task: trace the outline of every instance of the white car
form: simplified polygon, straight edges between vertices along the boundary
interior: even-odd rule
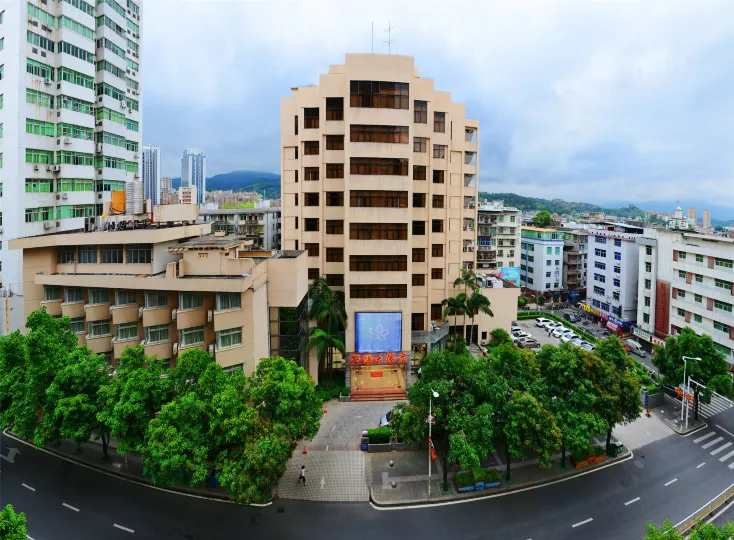
[[[556,329],[557,328],[563,328],[563,327],[562,323],[554,321],[550,321],[544,325],[544,329],[546,329],[546,331],[550,332]]]
[[[591,352],[595,350],[595,346],[587,342],[584,342],[581,346],[581,348]]]
[[[576,346],[581,347],[581,345],[585,342],[580,338],[575,338],[570,341],[571,344]]]
[[[536,326],[540,327],[544,327],[545,324],[552,321],[549,319],[541,317],[540,317],[536,319],[535,324]]]
[[[521,330],[517,330],[519,331],[513,331],[512,333],[512,337],[517,338],[530,338],[533,336],[532,335],[528,333]]]
[[[572,341],[575,339],[579,339],[579,336],[571,332],[564,334],[560,337],[561,341],[561,342],[565,342],[567,343]]]
[[[566,328],[562,325],[553,329],[551,333],[552,337],[560,338],[562,336],[567,333],[572,333],[572,331],[571,330]]]

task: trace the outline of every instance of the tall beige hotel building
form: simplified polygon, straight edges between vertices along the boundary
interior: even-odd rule
[[[345,360],[354,396],[355,390],[403,393],[409,383],[411,362],[428,352],[444,346],[449,329],[442,316],[441,301],[454,293],[452,284],[462,268],[474,268],[476,205],[478,193],[478,121],[466,119],[465,106],[452,101],[450,93],[436,90],[432,79],[421,78],[412,57],[370,54],[347,54],[344,64],[330,66],[329,73],[320,75],[318,86],[292,87],[292,95],[281,100],[281,150],[283,250],[306,250],[309,281],[325,275],[332,287],[345,291],[348,325],[345,333],[347,356]]]

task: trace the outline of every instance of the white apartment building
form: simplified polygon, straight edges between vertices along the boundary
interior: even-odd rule
[[[642,228],[619,223],[607,223],[588,229],[589,249],[587,276],[587,304],[593,308],[591,312],[605,322],[606,326],[619,335],[629,332],[637,317],[638,295],[637,289],[639,256],[636,241],[643,232]]]
[[[545,293],[560,292],[563,287],[562,277],[564,240],[562,232],[555,229],[522,226],[521,231],[521,242],[520,265],[521,286],[528,288],[535,291]]]
[[[661,345],[667,336],[676,334],[685,326],[691,327],[696,333],[710,335],[717,346],[726,356],[728,362],[734,364],[734,313],[734,239],[685,231],[657,229],[645,229],[643,234],[637,240],[639,255],[639,276],[638,292],[640,300],[634,332],[639,338]]]
[[[144,199],[151,200],[153,205],[157,205],[161,204],[161,188],[160,165],[160,147],[157,146],[145,145],[142,154],[142,165],[143,195]]]
[[[505,206],[503,201],[492,201],[478,205],[477,250],[477,271],[485,270],[502,272],[503,268],[520,268],[520,231],[521,213],[519,209]]]
[[[7,250],[8,241],[13,238],[63,232],[85,228],[85,219],[101,215],[105,203],[111,200],[111,191],[124,190],[127,182],[140,181],[139,165],[142,124],[140,54],[141,2],[130,0],[37,0],[25,1],[0,2],[0,167],[2,226],[1,240],[2,286],[13,295],[23,294],[22,250]],[[2,324],[0,333],[5,333],[7,325]]]
[[[228,234],[238,235],[252,241],[251,249],[275,250],[280,249],[281,239],[281,208],[260,207],[256,208],[201,210],[200,214],[206,222],[211,223],[213,232],[222,231]]]
[[[183,152],[182,162],[181,187],[196,187],[196,200],[197,204],[203,204],[206,200],[206,157],[202,149],[188,148]]]

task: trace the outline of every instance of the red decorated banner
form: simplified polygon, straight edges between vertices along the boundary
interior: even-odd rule
[[[349,364],[352,366],[387,365],[392,365],[396,364],[401,365],[406,365],[408,360],[408,353],[404,352],[389,352],[387,353],[354,353],[350,355]]]

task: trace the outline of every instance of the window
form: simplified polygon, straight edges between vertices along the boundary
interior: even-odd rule
[[[67,303],[71,303],[84,302],[85,298],[84,292],[83,288],[79,287],[65,287],[64,291],[65,295],[64,300]]]
[[[94,16],[94,6],[82,0],[63,0],[66,2],[80,10],[85,13],[89,15]]]
[[[303,154],[306,155],[319,155],[319,141],[305,141],[304,143]]]
[[[326,150],[344,150],[344,135],[326,135]],[[327,110],[327,116],[328,114],[328,108]]]
[[[650,307],[651,303],[651,297],[646,297],[648,296],[644,297],[644,304],[646,307]]]
[[[434,127],[433,131],[436,132],[445,133],[446,129],[446,112],[434,112]]]
[[[304,218],[304,231],[309,232],[315,232],[319,231],[319,218]]]
[[[695,256],[696,262],[700,263],[704,262],[704,256],[700,254],[696,254]]]
[[[78,246],[78,258],[79,264],[97,264],[97,246],[92,246],[84,245],[82,246]]]
[[[652,247],[648,246],[646,246],[646,255],[651,256],[652,254]]]
[[[57,106],[59,109],[63,108],[85,114],[93,115],[93,103],[64,95],[59,95],[56,101]]]
[[[614,245],[617,247],[621,247],[622,243],[620,239],[615,239],[614,241]]]
[[[425,286],[425,274],[412,274],[412,286]]]
[[[91,204],[89,205],[64,205],[56,207],[56,219],[62,219],[82,217],[91,217],[95,215],[95,206]]]
[[[621,253],[619,252],[615,252],[614,255],[614,259],[617,260],[621,260]]]
[[[716,257],[715,260],[715,266],[720,266],[720,267],[732,269],[734,266],[734,261],[727,259],[720,258]]]
[[[179,295],[179,309],[183,310],[203,308],[203,297],[202,293],[198,292],[180,292]]]
[[[319,248],[319,244],[317,243],[305,243],[304,245],[304,249],[306,250],[309,257],[318,257],[320,253]]]
[[[355,207],[392,208],[408,208],[408,202],[407,191],[380,191],[350,190],[350,206]]]
[[[546,249],[546,253],[547,255],[551,255],[552,253],[552,249],[554,248],[550,247],[547,247]]]
[[[78,318],[74,318],[70,319],[70,323],[69,330],[72,333],[81,333],[85,332],[85,317],[80,317]]]
[[[702,295],[696,294],[694,294],[694,298],[695,302],[700,303],[702,303],[703,298]]]
[[[444,232],[443,221],[444,220],[433,219],[432,222],[432,232],[435,233],[440,233]]]
[[[241,309],[241,293],[234,293],[217,293],[216,300],[216,309],[219,311],[234,309]]]
[[[168,295],[167,291],[153,291],[145,293],[145,308],[153,308],[168,307]]]
[[[725,289],[731,291],[732,285],[732,283],[724,280],[719,279],[715,279],[715,286],[719,288]]]
[[[720,300],[714,300],[714,307],[719,310],[725,311],[729,313],[732,313],[732,304],[727,303],[719,301]]]
[[[242,345],[242,327],[238,328],[234,328],[216,332],[216,346],[218,350]]]
[[[122,245],[103,245],[100,250],[101,252],[101,264],[123,264],[123,252]]]
[[[443,311],[442,306],[439,302],[439,304],[431,304],[431,312],[430,314],[432,321],[439,320],[442,318]]]
[[[550,285],[551,287],[550,283],[546,283],[545,286],[546,289],[550,289]]]
[[[319,167],[304,167],[304,179],[307,181],[319,181]]]
[[[116,292],[116,299],[115,301],[116,305],[128,305],[137,304],[137,292],[133,290],[118,289]]]
[[[317,107],[315,108],[304,108],[304,129],[319,129],[319,108]]]
[[[344,234],[344,224],[343,220],[326,220],[326,234]]]
[[[121,125],[126,125],[126,120],[124,114],[112,110],[104,107],[95,109],[95,115],[97,120],[106,120],[117,123]]]
[[[604,237],[595,236],[595,243],[607,244],[606,243],[607,239]]]
[[[380,175],[407,176],[408,172],[408,159],[392,158],[350,158],[350,174],[355,175]]]
[[[94,78],[83,74],[65,67],[61,67],[59,70],[60,76],[60,80],[68,82],[90,89],[94,89]]]
[[[111,332],[111,322],[108,318],[108,320],[104,320],[92,321],[88,323],[88,337],[94,337],[109,336]]]
[[[414,122],[417,123],[427,124],[427,115],[428,105],[427,101],[422,101],[414,100]]]
[[[58,52],[61,53],[68,54],[88,63],[94,64],[94,53],[88,51],[77,46],[71,44],[67,42],[58,42]]]
[[[403,223],[350,223],[350,239],[361,240],[407,240],[407,224]]]
[[[344,193],[340,191],[335,192],[325,192],[326,198],[326,206],[335,206],[339,207],[344,206]],[[328,168],[327,170],[327,178],[328,176]]]
[[[431,279],[443,279],[443,269],[441,268],[432,268],[431,271]]]
[[[50,137],[54,137],[54,124],[37,120],[30,119],[26,119],[26,133],[45,136]]]
[[[297,114],[294,118],[294,132],[297,136],[298,135],[298,131],[299,125],[298,121],[298,117]]]
[[[350,285],[350,298],[407,298],[407,285],[403,284],[376,284],[374,285]]]
[[[551,260],[546,260],[546,266],[551,266],[552,262]]]
[[[56,136],[61,137],[69,137],[92,141],[94,137],[94,129],[76,125],[61,123],[56,125]]]
[[[411,313],[411,331],[423,331],[425,327],[424,313]]]
[[[89,304],[110,304],[110,294],[108,289],[102,288],[89,288]]]
[[[354,80],[350,82],[350,107],[368,108],[409,109],[409,84],[407,83],[376,81],[364,81]]]
[[[444,145],[438,145],[434,144],[433,147],[433,158],[441,159],[445,159],[446,155],[446,148],[448,148]]]
[[[686,272],[684,271],[680,271],[679,269],[678,273],[678,277],[681,279],[686,279]]]
[[[55,49],[55,45],[53,41],[45,37],[39,35],[27,29],[27,42],[31,44],[41,48],[49,51],[53,53]],[[61,46],[61,43],[58,44]],[[4,37],[3,42],[4,44]]]
[[[721,323],[717,321],[714,321],[714,327],[715,329],[723,332],[729,334],[730,332],[730,328],[728,325]]]
[[[319,206],[319,192],[308,192],[304,194],[304,206],[310,207]]]
[[[413,180],[426,180],[427,172],[427,167],[425,166],[418,166],[414,165],[413,168]]]
[[[645,264],[645,271],[649,273],[652,269],[652,267],[651,263],[647,262]]]
[[[413,196],[413,207],[416,208],[424,208],[426,205],[426,194],[424,193],[415,193],[414,191]]]
[[[551,273],[552,272],[548,271],[545,276],[546,278],[550,278],[551,277]]]
[[[116,330],[115,337],[117,341],[133,340],[138,338],[138,322],[131,322],[129,323],[124,323],[116,325]]]
[[[598,249],[595,249],[595,255],[599,257],[606,257],[606,250],[600,249],[596,248]]]
[[[50,286],[46,285],[48,286],[44,286],[44,301],[58,301],[62,300],[62,296],[61,287],[57,286]]]
[[[343,248],[326,248],[326,262],[344,262],[344,257]]]
[[[686,258],[686,252],[682,251],[680,251],[679,250],[678,255],[679,260],[685,260]]]
[[[152,256],[151,244],[131,244],[127,246],[127,264],[151,264]]]
[[[125,51],[110,40],[106,38],[101,38],[96,40],[97,48],[104,48],[110,51],[121,58],[126,60],[128,68],[132,68],[137,71],[139,69],[139,65],[131,60],[130,58],[126,58]]]
[[[426,252],[425,248],[412,248],[412,262],[425,262],[426,260]]]
[[[555,255],[559,255],[560,253],[560,247],[555,247]]]
[[[96,71],[106,71],[117,77],[121,79],[126,80],[125,70],[118,67],[106,60],[96,61]]]
[[[47,65],[30,59],[26,59],[26,71],[30,74],[41,78],[55,80],[55,69]]]
[[[57,264],[73,264],[75,261],[75,251],[73,247],[59,247],[57,251]]]
[[[344,164],[340,163],[336,163],[334,164],[326,164],[326,178],[334,178],[338,179],[340,178],[344,178]]]
[[[605,270],[606,268],[606,264],[598,261],[595,261],[595,268],[602,269],[600,270]]]
[[[603,283],[605,283],[605,276],[600,274],[594,274],[594,280]]]
[[[371,125],[366,125],[352,124],[350,127],[350,142],[364,142],[381,143],[408,144],[409,140],[408,126]]]
[[[69,151],[57,151],[56,156],[56,163],[60,164],[84,166],[94,166],[94,155],[86,153]]]
[[[204,344],[204,326],[194,327],[179,330],[179,344],[180,348]]]
[[[144,333],[146,344],[152,344],[165,342],[169,341],[169,324],[163,324],[161,325],[150,326],[144,328]]]
[[[695,274],[695,281],[702,284],[704,275]]]
[[[37,208],[29,208],[25,209],[25,222],[30,223],[42,221],[48,221],[53,219],[54,211],[53,207],[41,207]]]
[[[428,138],[414,137],[413,140],[413,152],[420,153],[427,153],[427,144]]]
[[[681,298],[685,298],[686,294],[687,293],[683,290],[678,289],[678,297]]]
[[[326,121],[343,121],[344,101],[342,97],[334,97],[330,98],[326,97]]]
[[[54,96],[49,94],[30,89],[26,89],[26,101],[27,103],[41,106],[49,108],[54,108]]]
[[[319,268],[308,268],[308,278],[309,280],[318,279],[320,274]]]
[[[376,272],[407,271],[407,257],[403,255],[350,255],[350,271],[365,272]]]
[[[446,171],[440,170],[433,170],[433,183],[438,184],[444,184],[445,172]]]

